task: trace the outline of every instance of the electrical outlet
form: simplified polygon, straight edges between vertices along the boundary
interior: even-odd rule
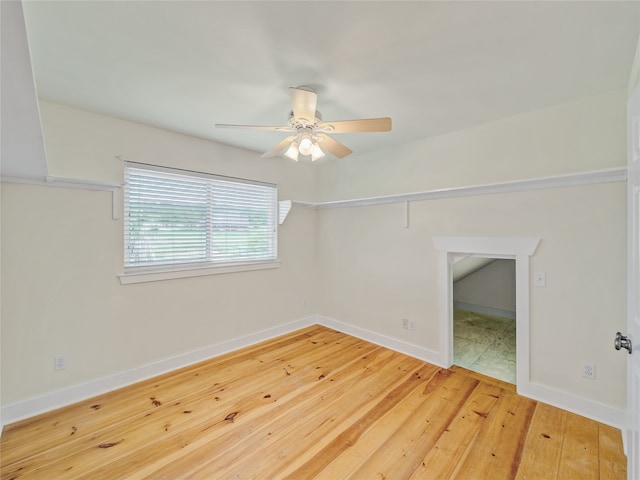
[[[415,330],[415,320],[411,319],[409,321],[408,329],[411,330]]]
[[[64,355],[56,355],[54,358],[54,370],[56,371],[61,370],[66,368],[66,359]]]
[[[404,329],[408,329],[409,327],[409,320],[405,318],[403,318],[402,321],[402,328]]]
[[[596,367],[595,363],[588,362],[584,362],[583,367],[583,377],[588,379],[595,380],[596,371]]]

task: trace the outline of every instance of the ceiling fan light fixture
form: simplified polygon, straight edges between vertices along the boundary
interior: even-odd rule
[[[249,129],[293,132],[293,135],[284,138],[270,150],[261,155],[261,157],[272,157],[278,155],[283,155],[297,162],[300,154],[310,157],[312,161],[324,157],[326,152],[337,158],[343,158],[353,152],[347,147],[331,137],[327,133],[346,133],[379,132],[392,131],[391,118],[387,117],[324,122],[320,113],[317,109],[317,94],[311,87],[305,86],[289,87],[292,109],[286,126],[248,125],[216,124],[216,127],[229,128],[242,128]],[[318,146],[319,142],[323,145],[322,149]],[[281,153],[286,149],[285,154]]]
[[[300,153],[304,155],[309,155],[311,154],[315,144],[314,144],[313,140],[309,134],[302,134],[299,141],[299,146],[298,148]]]
[[[290,145],[287,150],[284,154],[287,157],[295,161],[298,161],[299,150],[298,149],[298,143],[295,141],[290,144]]]
[[[314,161],[321,158],[325,156],[325,154],[319,146],[318,144],[314,144],[311,154],[311,160]]]

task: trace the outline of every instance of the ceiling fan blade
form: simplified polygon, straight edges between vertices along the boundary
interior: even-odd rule
[[[350,120],[330,122],[324,122],[319,125],[318,130],[325,131],[329,133],[345,133],[368,132],[379,132],[390,131],[392,127],[391,118],[387,117],[375,118],[355,120]]]
[[[292,109],[294,114],[294,118],[297,119],[303,118],[310,122],[314,121],[316,113],[317,101],[317,94],[313,91],[304,87],[290,87],[289,89],[292,103]]]
[[[262,154],[261,158],[271,157],[279,155],[284,149],[290,145],[292,141],[297,137],[295,136],[289,136],[284,139],[280,142],[274,147],[270,150]]]
[[[320,148],[330,153],[334,156],[338,158],[342,158],[352,153],[352,151],[347,147],[329,136],[325,134],[318,134],[317,136],[321,138],[321,142],[319,144]]]
[[[296,131],[288,126],[271,126],[249,125],[243,125],[221,124],[215,124],[215,127],[220,128],[230,128],[249,129],[258,130],[281,131]]]

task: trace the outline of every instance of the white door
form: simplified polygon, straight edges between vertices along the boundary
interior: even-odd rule
[[[640,479],[640,84],[628,100],[627,110],[628,140],[628,172],[627,195],[628,229],[627,318],[627,327],[626,338],[616,338],[616,349],[622,347],[622,352],[629,353],[627,370],[628,406],[627,404],[628,418],[626,443],[628,464],[627,468],[628,478],[635,480]]]

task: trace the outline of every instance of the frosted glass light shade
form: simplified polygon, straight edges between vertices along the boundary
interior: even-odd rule
[[[299,152],[304,155],[310,155],[313,149],[314,145],[313,141],[312,141],[311,137],[304,135],[300,141],[299,148]]]
[[[287,157],[295,161],[298,161],[298,157],[299,153],[298,148],[298,143],[294,141],[295,142],[292,142],[287,150],[284,154]]]
[[[315,144],[312,149],[311,156],[312,161],[314,161],[325,156],[325,155],[321,148],[316,144]]]

